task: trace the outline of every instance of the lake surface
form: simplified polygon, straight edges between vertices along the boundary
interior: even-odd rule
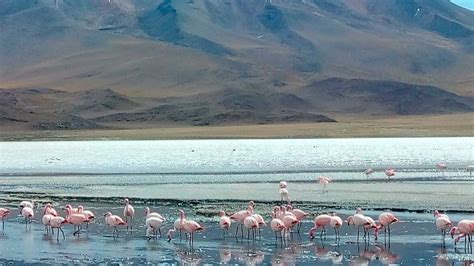
[[[353,173],[359,173],[369,167],[382,170],[388,167],[392,167],[403,173],[402,178],[438,176],[434,168],[436,163],[445,163],[448,167],[445,175],[460,177],[468,175],[464,168],[469,164],[474,164],[474,138],[464,138],[392,138],[360,139],[289,139],[267,140],[197,140],[143,141],[65,141],[43,142],[0,142],[0,174],[6,175],[25,174],[131,174],[156,174],[162,182],[175,181],[179,175],[186,175],[186,181],[205,181],[209,178],[216,182],[216,176],[221,176],[223,181],[236,181],[245,179],[244,174],[258,174],[259,181],[272,181],[275,173],[291,174],[293,179],[302,179],[303,173],[331,173],[332,178],[356,178],[361,176]],[[199,175],[199,177],[190,177],[190,175]],[[167,179],[166,175],[173,175]]]

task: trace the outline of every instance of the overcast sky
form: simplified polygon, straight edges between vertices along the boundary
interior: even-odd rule
[[[451,0],[452,2],[457,4],[458,5],[462,6],[466,8],[474,11],[474,0]]]

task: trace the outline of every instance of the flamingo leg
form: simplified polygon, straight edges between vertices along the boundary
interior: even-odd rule
[[[5,228],[4,230],[5,226],[4,217],[3,219],[2,217],[2,231],[4,234]]]
[[[133,216],[131,216],[130,219],[130,231],[132,234],[133,228]]]
[[[237,224],[235,235],[236,239],[238,235],[238,231],[240,224]]]
[[[358,226],[358,231],[357,238],[357,242],[359,242],[360,226]]]

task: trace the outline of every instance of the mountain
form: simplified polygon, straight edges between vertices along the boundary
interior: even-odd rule
[[[345,114],[371,116],[472,112],[474,91],[474,13],[444,0],[158,0],[92,0],[86,1],[64,0],[2,0],[0,4],[0,76],[2,92],[0,124],[37,128],[43,122],[52,127],[62,122],[69,128],[93,128],[117,125],[118,121],[133,121],[139,126],[155,126],[172,124],[195,125],[246,123],[264,123],[333,121]]]

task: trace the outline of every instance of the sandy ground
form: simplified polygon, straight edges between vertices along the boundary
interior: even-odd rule
[[[212,209],[212,217],[199,215],[194,205],[190,203],[147,204],[152,210],[161,212],[167,219],[163,227],[163,235],[171,227],[171,223],[177,218],[176,208],[185,209],[188,219],[193,219],[204,225],[205,231],[196,235],[194,245],[190,246],[185,240],[179,240],[179,234],[175,234],[174,239],[168,243],[165,236],[156,240],[146,240],[143,211],[145,205],[133,202],[137,213],[130,233],[123,227],[119,228],[119,237],[114,239],[111,234],[112,229],[104,224],[101,214],[107,211],[120,215],[122,208],[120,202],[110,203],[94,203],[77,201],[73,205],[82,204],[97,214],[97,220],[78,237],[72,235],[73,229],[71,225],[64,225],[65,238],[60,237],[58,241],[55,236],[46,233],[40,222],[41,214],[39,209],[35,212],[36,217],[31,225],[25,226],[23,218],[16,216],[17,210],[6,220],[5,231],[0,236],[0,263],[39,263],[44,264],[75,263],[79,264],[116,263],[123,264],[166,263],[170,265],[234,264],[258,265],[262,264],[283,265],[331,265],[335,264],[368,265],[380,265],[392,263],[411,265],[448,265],[473,262],[474,256],[462,243],[455,246],[450,238],[446,238],[445,246],[434,226],[434,217],[430,214],[419,214],[395,212],[401,222],[393,225],[391,238],[384,238],[382,233],[377,241],[372,234],[369,239],[360,238],[357,243],[356,227],[344,225],[341,229],[341,239],[337,242],[331,229],[327,230],[326,236],[310,240],[306,233],[312,225],[313,215],[303,222],[300,234],[296,233],[287,236],[282,240],[275,240],[274,234],[266,227],[262,228],[261,237],[254,240],[247,238],[247,233],[242,237],[235,238],[235,223],[231,228],[231,232],[224,238],[218,226],[217,208]],[[269,223],[270,205],[257,204],[255,212],[262,214]],[[468,217],[464,214],[448,213],[453,221]],[[354,211],[338,210],[338,214],[344,219]],[[380,211],[365,211],[365,214],[376,218]],[[57,210],[67,202],[55,202]],[[232,206],[237,210],[244,206]],[[230,207],[222,204],[223,208]]]
[[[463,114],[419,116],[403,116],[379,118],[341,117],[334,116],[340,122],[334,123],[314,123],[263,125],[210,126],[206,127],[161,127],[132,129],[90,130],[46,131],[38,131],[22,130],[4,127],[0,132],[0,140],[72,140],[137,139],[204,139],[227,138],[336,138],[359,137],[413,137],[474,136],[474,113]],[[128,127],[123,124],[112,126],[121,127]]]

